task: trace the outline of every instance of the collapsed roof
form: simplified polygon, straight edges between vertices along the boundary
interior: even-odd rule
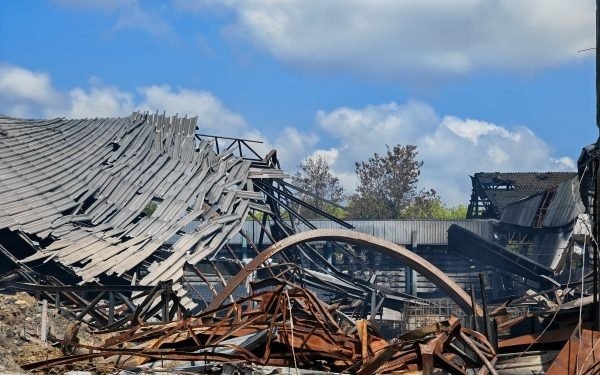
[[[303,350],[310,337],[332,338],[310,348],[308,367],[352,341],[349,358],[342,357],[344,367],[362,357],[364,374],[390,363],[403,366],[422,355],[420,368],[433,369],[433,353],[454,369],[458,369],[440,349],[460,335],[467,344],[471,343],[454,317],[451,331],[436,323],[419,331],[437,338],[408,352],[401,344],[364,362],[370,355],[365,321],[357,321],[353,329],[363,326],[364,330],[349,338],[346,331],[325,328],[315,333],[316,325],[331,322],[334,329],[338,320],[318,318],[336,311],[336,318],[352,322],[341,309],[344,305],[360,310],[360,316],[374,320],[382,308],[397,307],[405,301],[423,307],[430,302],[375,284],[376,274],[363,279],[336,269],[335,265],[306,244],[312,241],[331,241],[346,250],[341,244],[364,245],[397,258],[444,290],[463,311],[478,318],[486,315],[473,300],[473,287],[470,295],[434,265],[400,245],[357,232],[323,228],[293,235],[299,229],[316,229],[316,225],[301,217],[291,204],[304,205],[288,191],[273,151],[263,158],[249,159],[243,155],[244,140],[235,139],[221,152],[217,140],[211,142],[196,134],[196,119],[134,113],[126,118],[78,120],[28,120],[0,117],[0,254],[18,264],[46,262],[61,266],[83,283],[128,280],[132,285],[66,286],[28,285],[0,277],[0,282],[12,288],[54,294],[54,306],[60,306],[65,295],[80,319],[89,313],[98,321],[106,321],[105,330],[122,328],[127,321],[134,327],[116,338],[130,337],[138,329],[152,335],[168,330],[151,348],[129,351],[120,347],[128,341],[117,341],[119,354],[140,355],[162,361],[167,350],[154,350],[162,338],[183,343],[194,352],[171,352],[175,359],[199,360],[215,342],[227,346],[247,339],[260,346],[268,361],[273,336],[275,362],[290,365],[289,346],[296,367],[294,349]],[[513,174],[478,174],[476,198],[485,201],[484,211],[516,226],[531,223],[531,210],[545,208],[539,222],[544,229],[573,220],[580,204],[571,193],[579,189],[574,174],[533,174],[534,180],[508,178]],[[388,234],[395,241],[416,246],[419,241],[442,246],[506,269],[517,269],[514,274],[544,282],[556,269],[526,258],[471,232],[492,226],[470,221],[469,228],[450,226],[448,239],[442,235],[449,223],[411,223],[396,231],[388,222],[370,226],[374,235]],[[232,255],[240,271],[227,282],[218,274],[225,288],[217,293],[201,315],[174,319],[181,305],[191,311],[195,304],[181,284],[185,265],[191,266],[209,286],[210,282],[193,265],[202,260],[211,260],[239,234],[251,243],[257,255],[245,265]],[[279,290],[254,295],[223,306],[245,279],[253,290],[275,287]],[[327,292],[351,297],[325,305],[303,287],[317,284]],[[265,233],[271,246],[260,252],[243,228],[247,214],[254,217],[251,227],[259,226],[258,242],[262,245]],[[491,373],[495,359],[495,350],[489,345],[490,350],[480,356]],[[146,331],[141,315],[155,320],[160,316],[164,324]],[[87,359],[115,352],[105,346],[81,357]],[[235,358],[254,363],[262,360],[246,350]],[[241,335],[239,328],[258,329],[252,335],[226,339],[233,331]],[[247,281],[261,267],[272,275],[257,281]],[[47,367],[81,358],[68,358],[31,365]],[[303,258],[321,264],[317,271],[304,269]],[[18,236],[29,246],[9,246],[9,236]],[[559,304],[573,302],[563,291],[554,294]],[[71,292],[91,293],[92,300],[72,297]],[[277,264],[268,259],[281,252],[286,261]],[[156,303],[158,293],[169,298],[175,291],[177,298]],[[183,328],[195,338],[179,336],[183,331],[171,331],[171,327]],[[283,328],[265,334],[265,323]],[[115,323],[115,315],[129,311],[127,318]],[[233,359],[232,351],[220,352],[221,359]],[[212,324],[206,342],[197,339]],[[292,337],[286,336],[288,309]],[[166,295],[162,283],[175,282]],[[146,297],[135,307],[129,299]],[[305,336],[294,338],[293,325]],[[281,209],[285,209],[289,225],[282,221]],[[192,319],[203,325],[195,333]],[[264,215],[260,221],[251,211],[261,211]],[[267,217],[272,218],[273,226],[266,230]],[[262,295],[267,303],[255,309]],[[485,291],[483,274],[480,274],[481,290]],[[488,230],[482,233],[494,238],[495,232]],[[123,303],[115,310],[115,297]],[[338,221],[339,226],[352,227],[349,223]],[[248,315],[258,319],[249,325]],[[388,361],[396,352],[402,357]],[[275,314],[270,315],[270,307],[276,306]],[[317,307],[325,314],[313,314]],[[107,302],[99,304],[105,293]]]
[[[267,210],[262,195],[253,190],[253,179],[282,177],[283,173],[265,159],[261,166],[233,153],[238,149],[228,148],[219,153],[213,150],[213,142],[199,139],[195,134],[197,119],[133,113],[130,117],[77,120],[58,119],[48,120],[28,120],[0,117],[0,230],[6,228],[28,238],[38,251],[22,261],[50,259],[70,268],[85,283],[107,275],[141,277],[140,285],[151,285],[161,281],[180,279],[184,262],[195,263],[222,247],[233,235],[238,233],[250,207]],[[179,297],[184,297],[185,291],[178,287]],[[178,234],[175,243],[167,242]],[[197,223],[190,231],[188,224]],[[192,300],[183,299],[189,305]]]
[[[565,264],[568,248],[574,244],[572,236],[575,223],[585,211],[580,195],[580,177],[574,172],[514,173],[482,173],[471,176],[473,188],[467,215],[470,218],[490,218],[495,220],[499,234],[497,241],[501,246],[511,246],[534,261],[552,269],[558,275]]]
[[[16,264],[17,273],[29,282],[11,287],[40,291],[39,285],[53,284],[43,292],[85,292],[90,284],[104,287],[93,289],[101,293],[92,302],[78,297],[74,302],[83,317],[106,294],[110,302],[117,297],[126,305],[132,319],[137,319],[137,309],[127,298],[139,299],[146,293],[153,300],[149,314],[158,306],[155,289],[167,284],[176,294],[171,307],[183,306],[189,312],[207,306],[209,301],[194,300],[186,294],[194,289],[191,285],[184,286],[184,265],[196,265],[201,261],[210,264],[222,285],[227,283],[213,262],[218,259],[245,268],[228,243],[239,233],[247,240],[257,255],[267,242],[274,243],[305,229],[317,229],[299,213],[299,206],[308,209],[346,228],[353,226],[295,197],[280,168],[275,150],[263,158],[248,146],[247,140],[228,138],[229,147],[219,150],[219,137],[197,135],[196,118],[169,117],[136,112],[127,118],[29,120],[0,116],[0,255]],[[419,304],[422,300],[376,284],[376,274],[369,269],[364,273],[347,273],[337,268],[308,242],[325,243],[361,263],[351,246],[351,234],[329,237],[315,233],[277,255],[286,276],[302,284],[312,280],[334,300],[361,314],[383,308],[400,308],[404,302]],[[461,308],[471,310],[471,303],[460,287],[433,265],[393,243],[387,242],[382,248],[403,261],[410,260],[439,287],[450,292]],[[308,264],[320,273],[351,284],[357,294],[328,281],[327,277],[307,277],[304,272],[287,273]],[[261,227],[257,243],[245,233],[243,224],[248,215]],[[35,272],[32,267],[52,267],[52,279],[45,278],[48,272],[37,272],[40,282],[27,276]],[[131,284],[127,290],[134,292],[131,297],[122,295],[114,286],[123,286],[123,281]],[[113,322],[113,315],[109,309],[108,317],[93,316],[96,321]],[[160,313],[162,320],[169,320],[174,310],[170,308]],[[206,283],[211,284],[204,275],[198,274]],[[209,285],[215,297],[218,292]],[[86,288],[73,288],[78,283]]]
[[[511,172],[507,173],[495,172],[480,172],[471,177],[473,187],[471,199],[468,209],[468,218],[499,218],[505,207],[524,198],[541,193],[545,191],[556,187],[563,182],[571,179],[578,174],[574,172]]]
[[[575,218],[585,210],[580,198],[578,177],[575,176],[562,182],[557,186],[505,206],[500,218],[501,222],[525,227],[542,228],[553,228],[566,226],[572,223]]]

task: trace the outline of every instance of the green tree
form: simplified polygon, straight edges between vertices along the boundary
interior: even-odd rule
[[[417,159],[418,152],[415,145],[397,145],[390,149],[388,145],[386,155],[380,155],[376,153],[366,161],[354,163],[359,184],[355,194],[351,195],[349,208],[351,217],[363,219],[397,219],[410,217],[416,215],[423,217],[428,216],[440,200],[435,190],[418,190],[418,179],[423,162]]]
[[[338,217],[343,217],[346,212],[338,206],[345,198],[344,190],[340,183],[339,179],[332,174],[328,163],[322,155],[318,155],[306,159],[299,164],[298,170],[292,178],[292,183],[303,191],[301,191],[301,196],[304,201],[326,212]],[[319,217],[319,215],[313,211],[301,207],[297,207],[304,217],[311,219]]]
[[[467,218],[467,205],[461,205],[463,204],[452,207],[444,207],[445,211],[444,212],[444,216],[440,217],[442,219],[463,220]]]
[[[404,218],[421,219],[453,220],[459,220],[466,219],[467,213],[467,205],[459,205],[452,207],[448,207],[442,203],[440,197],[436,196],[435,198],[426,200],[417,198],[416,201],[409,205],[404,211],[401,216]]]

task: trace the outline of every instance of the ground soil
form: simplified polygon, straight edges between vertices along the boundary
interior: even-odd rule
[[[60,343],[68,329],[76,322],[61,315],[58,311],[50,307],[48,309],[48,342],[40,342],[41,320],[42,307],[40,302],[25,293],[17,293],[13,295],[0,294],[0,374],[23,373],[20,365],[63,356]],[[77,339],[81,344],[96,345],[100,343],[101,339],[90,334],[86,329],[85,325],[81,325],[77,334]]]
[[[19,375],[28,374],[20,366],[30,363],[65,356],[64,347],[60,344],[64,340],[65,332],[69,332],[77,321],[62,314],[52,307],[48,306],[48,338],[47,342],[40,341],[42,304],[33,297],[25,293],[5,294],[0,293],[0,375]],[[100,358],[98,362],[88,363],[80,363],[36,373],[78,375],[106,375],[110,374],[133,375],[177,375],[167,370],[151,369],[146,371],[142,368],[131,371],[123,371],[112,368]],[[104,337],[90,333],[85,324],[81,324],[76,338],[79,344],[94,346],[99,346],[103,343]],[[76,349],[68,348],[75,351],[66,354],[85,353],[87,349]]]

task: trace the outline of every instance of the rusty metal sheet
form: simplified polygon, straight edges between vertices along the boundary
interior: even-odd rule
[[[572,335],[576,327],[571,326],[569,327],[561,328],[547,331],[542,334],[538,332],[526,335],[501,340],[498,345],[500,350],[512,352],[512,348],[517,348],[527,346],[535,343],[540,344],[547,344],[567,341]]]
[[[597,374],[600,370],[599,366],[600,362],[600,332],[582,328],[581,332],[575,330],[548,370],[546,371],[546,375],[568,375],[591,374]]]

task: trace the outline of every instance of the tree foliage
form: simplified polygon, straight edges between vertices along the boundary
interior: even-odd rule
[[[294,185],[311,194],[301,193],[304,201],[326,212],[338,217],[343,217],[345,213],[342,209],[325,201],[328,201],[337,204],[341,203],[345,198],[344,190],[340,183],[339,179],[332,174],[329,165],[323,156],[319,155],[305,159],[299,164],[298,170],[291,179]],[[310,219],[318,217],[319,215],[307,209],[303,209],[299,207],[303,216]]]
[[[435,190],[418,190],[418,179],[423,162],[417,159],[417,147],[413,145],[397,145],[390,149],[388,145],[386,155],[380,155],[376,153],[366,161],[354,163],[359,185],[355,194],[351,197],[349,206],[351,217],[363,219],[399,219],[404,218],[427,217],[432,216],[432,210],[436,209],[441,203],[440,199]]]
[[[143,214],[148,217],[151,217],[158,207],[157,203],[151,201],[151,202],[148,203],[143,210]]]
[[[439,196],[436,196],[435,198],[424,201],[419,199],[408,206],[402,214],[402,218],[421,219],[454,220],[461,220],[466,219],[467,213],[467,205],[458,205],[453,207],[449,207],[443,204]]]

